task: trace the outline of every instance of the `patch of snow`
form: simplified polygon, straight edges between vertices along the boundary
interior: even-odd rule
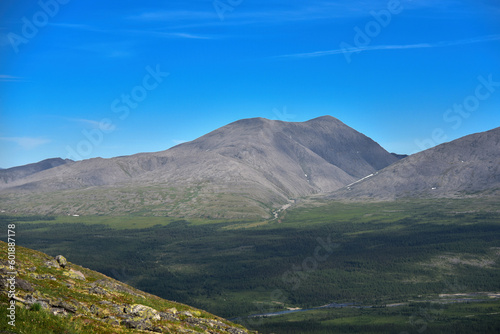
[[[374,176],[374,174],[370,174],[370,175],[364,177],[346,186],[349,190],[349,187],[364,180],[373,176]]]

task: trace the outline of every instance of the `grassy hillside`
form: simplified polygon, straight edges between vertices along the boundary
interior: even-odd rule
[[[87,216],[71,217],[24,217],[2,216],[4,222],[16,221],[19,231],[19,243],[46,252],[51,255],[64,254],[73,262],[80,263],[150,293],[198,307],[226,318],[240,318],[241,322],[264,333],[281,332],[277,329],[290,321],[294,326],[312,329],[325,323],[342,332],[348,332],[342,321],[360,324],[355,317],[375,317],[390,322],[391,317],[404,327],[404,320],[432,301],[441,305],[439,294],[488,293],[488,303],[474,301],[478,308],[469,314],[484,314],[498,312],[496,293],[500,292],[500,212],[497,200],[455,200],[447,199],[369,203],[305,202],[298,207],[287,211],[275,220],[238,221],[180,220],[157,217],[128,218]],[[246,316],[299,308],[313,308],[331,303],[343,303],[372,308],[354,308],[319,310],[269,318],[264,321]],[[451,312],[443,311],[444,317],[462,317],[461,304],[447,304]],[[337,314],[338,321],[328,321],[322,318],[322,312]],[[428,327],[446,325],[435,320]],[[392,308],[385,306],[399,303],[404,305]],[[354,331],[365,332],[355,325]]]
[[[2,257],[0,267],[1,276],[0,281],[2,288],[0,295],[0,332],[5,333],[41,334],[80,333],[134,333],[146,331],[161,333],[208,333],[233,333],[243,334],[249,331],[208,313],[179,303],[171,302],[135,289],[99,273],[67,262],[64,258],[53,258],[40,252],[17,246],[8,250],[7,243],[0,241],[0,246]],[[15,263],[8,263],[6,254],[14,254]],[[15,276],[15,286],[8,280]],[[13,269],[18,274],[11,276]]]

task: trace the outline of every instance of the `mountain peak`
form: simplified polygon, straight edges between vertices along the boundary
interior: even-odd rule
[[[330,115],[326,115],[322,116],[312,119],[306,122],[311,122],[326,121],[330,122],[332,121],[337,122],[341,122],[340,120]]]
[[[256,118],[251,118],[241,119],[233,122],[225,126],[233,125],[237,125],[248,126],[253,125],[268,124],[274,122],[271,120],[266,118],[258,117],[254,117]]]
[[[310,123],[326,122],[344,124],[338,119],[330,115],[326,115],[318,117],[302,122],[297,122],[285,121],[277,119],[269,119],[260,117],[241,119],[228,124],[229,125],[251,126],[252,125],[267,125],[283,123],[295,123],[299,124]]]
[[[56,203],[63,202],[68,204],[57,207],[58,213],[75,213],[76,207],[83,214],[123,213],[128,212],[144,211],[140,203],[149,208],[151,214],[175,216],[209,216],[215,218],[245,218],[252,217],[265,218],[270,216],[270,208],[278,208],[294,198],[337,190],[398,160],[372,140],[331,116],[324,116],[305,122],[286,122],[261,118],[244,119],[231,123],[194,140],[161,152],[140,154],[110,159],[92,159],[57,167],[39,172],[15,181],[0,184],[1,192],[10,193],[27,192],[32,197],[24,207],[14,194],[8,204],[18,210],[44,211],[51,214],[56,207],[44,202]],[[62,194],[61,190],[72,190],[73,200]],[[137,201],[137,193],[148,198]],[[115,202],[112,210],[107,206]],[[114,198],[111,202],[103,198]],[[55,197],[65,197],[59,201]],[[135,194],[130,197],[127,192]],[[151,189],[160,192],[155,194]]]

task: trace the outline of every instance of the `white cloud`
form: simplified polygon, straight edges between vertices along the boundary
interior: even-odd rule
[[[384,50],[392,50],[415,49],[445,47],[455,46],[487,42],[498,41],[500,40],[500,35],[491,35],[489,36],[485,36],[467,39],[452,41],[446,41],[431,43],[404,44],[400,45],[377,45],[360,47],[344,48],[323,51],[319,51],[304,53],[300,53],[277,56],[276,58],[292,57],[293,58],[309,58],[326,56],[349,53],[353,53],[369,51]]]
[[[173,10],[171,11],[156,11],[144,12],[138,15],[130,16],[129,19],[139,21],[146,22],[170,22],[175,21],[196,20],[211,19],[215,19],[218,17],[214,11],[200,11],[178,10]],[[207,8],[212,8],[211,6],[207,6]]]
[[[70,121],[79,123],[84,127],[95,129],[103,130],[103,126],[108,123],[105,122],[86,119],[74,118],[65,118]],[[108,131],[112,131],[116,130],[116,125],[112,124],[112,125],[104,130]]]
[[[9,75],[1,74],[0,75],[0,82],[19,82],[23,81],[22,78]]]
[[[58,24],[52,24],[55,26],[64,28],[94,32],[102,34],[121,34],[130,37],[130,35],[147,35],[155,37],[169,38],[176,39],[180,38],[191,39],[211,39],[212,37],[204,35],[199,34],[195,34],[184,32],[166,32],[156,29],[151,29],[147,28],[141,29],[126,29],[100,28],[83,24],[56,23]]]
[[[0,137],[0,140],[5,141],[13,142],[20,146],[24,149],[27,150],[31,150],[43,145],[51,142],[51,140],[43,138],[21,137]]]

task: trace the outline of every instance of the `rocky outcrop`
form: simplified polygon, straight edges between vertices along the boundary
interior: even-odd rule
[[[59,255],[55,257],[55,259],[61,268],[65,268],[66,264],[67,266],[67,262],[66,258],[61,255]]]
[[[163,333],[228,333],[239,334],[250,333],[248,330],[203,311],[195,309],[185,305],[164,300],[158,297],[145,293],[98,273],[70,263],[61,255],[53,258],[45,254],[17,246],[17,254],[15,282],[15,296],[8,296],[12,270],[6,261],[0,261],[0,302],[6,305],[13,299],[19,307],[41,312],[47,312],[52,316],[68,316],[77,321],[87,322],[93,321],[104,326],[113,326],[113,332],[119,333],[128,331]],[[0,246],[7,248],[5,242],[0,242]]]

